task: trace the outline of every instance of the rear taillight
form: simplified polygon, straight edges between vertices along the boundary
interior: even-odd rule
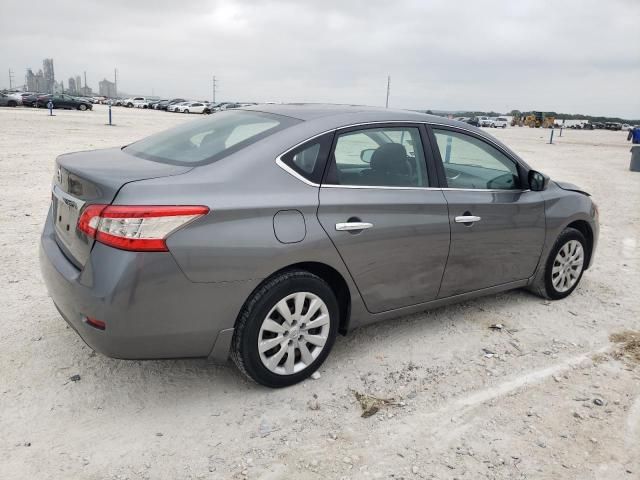
[[[168,251],[165,240],[173,232],[199,217],[205,215],[209,212],[209,208],[204,206],[153,206],[89,205],[83,211],[78,221],[77,228],[88,236],[104,244],[120,249],[134,251]]]

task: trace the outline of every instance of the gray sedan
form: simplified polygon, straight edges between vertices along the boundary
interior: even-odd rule
[[[230,355],[242,372],[257,382],[274,388],[293,384],[311,375],[327,357],[336,337],[360,325],[523,286],[548,299],[563,299],[577,287],[584,272],[591,265],[598,237],[598,209],[588,194],[571,184],[550,180],[493,137],[467,124],[419,113],[362,107],[303,105],[261,105],[225,112],[177,127],[124,147],[62,155],[56,161],[52,200],[41,241],[41,266],[48,290],[60,313],[90,347],[109,356],[128,359],[198,357],[225,362]]]

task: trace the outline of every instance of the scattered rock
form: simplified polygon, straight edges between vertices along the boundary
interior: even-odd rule
[[[319,403],[317,399],[312,399],[307,402],[307,405],[310,410],[316,411],[320,409],[320,407]]]
[[[593,403],[598,406],[604,406],[605,404],[604,400],[600,399],[602,398],[595,398],[593,399]]]
[[[75,374],[68,379],[73,382],[77,382],[81,380],[81,376],[79,374]]]
[[[321,378],[321,374],[317,371],[315,371],[311,376],[312,379],[317,380]]]
[[[419,473],[419,469],[418,467],[414,465],[411,470],[413,474],[417,474],[416,475]]]
[[[346,456],[343,458],[343,462],[347,464],[351,464],[352,463],[352,459],[350,457]]]
[[[367,418],[373,415],[378,412],[381,407],[391,405],[397,405],[396,401],[392,399],[385,399],[362,393],[355,391],[353,391],[355,398],[359,402],[362,409],[362,417]]]
[[[158,437],[162,437],[163,435],[163,433],[159,432],[158,431],[155,435]]]
[[[262,419],[259,426],[258,432],[261,437],[264,438],[268,436],[273,432],[277,430],[278,429],[273,428],[265,419]]]
[[[497,324],[491,324],[489,328],[493,330],[502,330],[504,327],[504,325],[500,323],[495,323]]]

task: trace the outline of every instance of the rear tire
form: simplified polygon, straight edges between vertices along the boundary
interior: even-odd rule
[[[80,104],[78,107],[79,110],[84,111],[87,109],[87,106],[83,104]]]
[[[184,110],[183,113],[187,113],[186,114],[190,113],[189,110]]]
[[[583,234],[574,228],[566,228],[559,235],[545,262],[533,283],[529,288],[533,292],[542,297],[552,300],[559,300],[567,297],[576,289],[582,277],[588,258],[588,244]]]
[[[336,337],[339,321],[339,308],[335,295],[327,283],[319,277],[303,270],[292,270],[277,275],[260,286],[245,303],[235,326],[231,355],[235,364],[247,377],[267,387],[278,388],[289,386],[304,380],[320,367],[330,352]]]

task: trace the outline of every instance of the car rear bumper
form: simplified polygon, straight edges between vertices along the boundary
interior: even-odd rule
[[[42,274],[51,298],[62,316],[91,348],[110,357],[130,359],[205,357],[210,355],[220,331],[232,328],[244,302],[258,282],[254,281],[240,282],[194,283],[187,279],[169,252],[127,252],[96,243],[84,268],[80,271],[66,258],[56,241],[50,212],[40,243],[40,262]],[[105,322],[105,330],[100,330],[87,323],[87,316]],[[225,360],[229,349],[216,347],[216,360]]]

